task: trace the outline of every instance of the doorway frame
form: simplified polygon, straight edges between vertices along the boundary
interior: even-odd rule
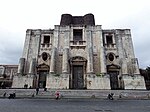
[[[107,65],[107,73],[109,74],[110,78],[110,84],[111,90],[119,90],[119,80],[120,70],[120,66],[112,64],[113,65]],[[117,87],[115,88],[112,87],[112,83],[111,79],[112,81],[110,74],[112,73],[116,73],[117,77]]]
[[[70,64],[69,68],[70,66],[70,71],[69,84],[69,88],[72,89],[76,89],[74,88],[73,87],[73,66],[83,66],[83,88],[81,89],[86,89],[87,78],[86,73],[87,60],[83,57],[79,56],[76,56],[69,59],[69,66]]]
[[[40,78],[39,80],[40,76],[40,71],[47,71],[46,74],[47,72],[46,76],[46,79],[45,80],[47,84],[47,77],[49,73],[50,68],[49,65],[43,64],[41,64],[37,66],[37,71],[36,84],[36,88],[39,88],[39,82]],[[45,86],[46,88],[46,83]]]
[[[84,68],[83,70],[83,65],[73,65],[72,68],[73,72],[72,70],[72,89],[83,89],[84,87],[84,71],[83,73]],[[78,76],[78,74],[76,70],[75,72],[75,68],[76,68],[81,67],[81,69],[77,69],[82,71],[80,72],[82,72],[80,76]],[[81,78],[80,82],[81,81],[80,85],[78,82],[79,77],[82,77]],[[75,74],[76,72],[77,74]],[[82,85],[81,86],[81,84],[82,84]]]

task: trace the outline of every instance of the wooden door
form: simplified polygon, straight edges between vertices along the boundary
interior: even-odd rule
[[[72,81],[73,89],[83,89],[84,85],[83,72],[83,66],[81,65],[77,65],[79,66],[76,65],[74,66],[73,67],[73,80]]]
[[[114,72],[116,71],[108,73],[110,74],[110,81],[111,89],[114,90],[119,88],[118,83],[118,72]]]
[[[38,87],[41,88],[45,88],[46,87],[46,83],[47,71],[43,71],[45,70],[39,72],[39,76]]]

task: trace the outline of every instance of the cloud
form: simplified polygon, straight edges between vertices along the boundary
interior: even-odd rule
[[[47,29],[55,27],[53,26],[59,24],[60,20],[61,14],[65,13],[69,13],[75,16],[82,15],[89,13],[94,13],[95,17],[96,24],[101,25],[103,29],[117,29],[121,28],[126,29],[131,29],[131,30],[136,57],[139,59],[140,67],[144,68],[150,64],[150,60],[149,56],[150,54],[149,50],[150,40],[149,41],[150,33],[149,35],[150,21],[149,23],[150,17],[149,13],[150,11],[150,0],[135,0],[137,1],[131,0],[98,0],[90,1],[78,0],[74,1],[68,0],[30,0],[4,0],[0,2],[0,58],[0,64],[18,64],[18,61],[21,56],[25,37],[26,29]]]
[[[145,68],[150,65],[150,59],[149,57],[150,53],[149,49],[150,41],[150,35],[149,31],[150,25],[150,21],[149,23],[150,17],[149,13],[150,11],[150,7],[147,6],[147,5],[143,5],[144,8],[137,9],[139,10],[126,16],[124,16],[120,19],[115,19],[111,21],[109,19],[109,22],[104,24],[105,29],[111,29],[109,28],[116,29],[114,28],[127,29],[131,29],[131,33],[134,47],[136,59],[137,57],[139,61],[140,68]]]
[[[23,38],[19,38],[23,36],[18,34],[20,34],[19,32],[13,33],[15,32],[10,32],[7,30],[3,30],[1,27],[0,29],[0,64],[18,64],[19,57],[21,57],[22,47],[23,49],[23,43],[24,39]]]

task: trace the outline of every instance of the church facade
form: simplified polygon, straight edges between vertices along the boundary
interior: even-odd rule
[[[140,75],[138,61],[135,57],[134,52],[130,29],[113,29],[109,30],[105,29],[102,29],[101,25],[95,25],[95,20],[93,14],[87,14],[83,16],[73,16],[69,14],[62,14],[61,18],[60,25],[55,25],[53,29],[44,29],[46,30],[38,29],[27,29],[23,52],[22,57],[20,58],[17,75],[13,79],[13,88],[22,88],[26,85],[32,88],[36,88],[63,89],[146,89],[145,84],[144,77]]]

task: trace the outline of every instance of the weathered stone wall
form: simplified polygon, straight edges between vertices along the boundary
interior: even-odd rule
[[[57,74],[61,74],[62,72],[62,64],[63,60],[62,62],[63,58],[63,55],[62,54],[58,54],[56,60],[56,66],[55,73]]]
[[[87,78],[87,89],[111,89],[110,86],[110,80],[108,76],[105,76],[101,75],[103,76],[98,76],[91,74],[92,75],[88,75]]]
[[[100,73],[101,73],[100,70],[100,60],[98,56],[97,55],[96,53],[93,57],[93,61],[94,71],[95,74]]]
[[[24,88],[24,85],[27,84],[29,88],[31,86],[32,88],[33,84],[33,76],[31,75],[27,75],[25,76],[15,76],[13,77],[13,81],[12,88]]]
[[[124,88],[127,89],[146,89],[145,84],[144,77],[139,75],[132,76],[126,75],[124,75],[123,78],[124,84]]]
[[[44,63],[46,65],[50,66],[51,60],[52,51],[53,43],[54,39],[53,32],[52,30],[42,30],[41,32],[40,47],[40,48],[38,56],[38,60],[37,65],[40,65]],[[45,62],[42,58],[42,53],[44,53],[44,52],[48,54],[48,60],[45,60]],[[50,36],[50,42],[48,43],[44,43],[44,36]]]
[[[6,78],[12,80],[13,76],[17,74],[18,65],[0,65],[0,77],[4,78],[4,75],[6,75]]]
[[[22,58],[25,58],[26,62],[25,63],[25,74],[28,74],[29,72],[30,63],[32,60],[33,59],[37,59],[37,58],[39,54],[40,41],[41,37],[40,39],[41,35],[41,30],[37,29],[39,30],[27,30],[26,35],[26,37],[24,45],[23,53]]]
[[[69,89],[69,75],[67,74],[49,74],[47,77],[47,81],[46,88],[55,89]]]
[[[52,88],[69,89],[69,81],[72,80],[72,74],[70,70],[69,60],[72,58],[77,56],[85,58],[86,62],[84,73],[84,85],[86,85],[88,89],[110,89],[110,80],[107,74],[107,65],[116,65],[119,72],[119,77],[125,75],[139,75],[139,70],[137,61],[135,57],[134,52],[133,45],[131,37],[131,33],[129,29],[102,30],[101,25],[95,25],[94,15],[88,14],[84,16],[73,16],[69,14],[62,15],[61,25],[55,25],[55,28],[52,30],[42,30],[38,29],[34,30],[29,29],[26,33],[26,36],[22,58],[25,58],[24,73],[26,75],[35,69],[35,75],[36,73],[36,67],[40,65],[47,65],[49,68],[49,74],[47,74],[47,81],[46,88]],[[26,76],[22,76],[23,77],[14,78],[14,81],[18,81],[14,85],[14,87],[21,87],[27,82],[30,86],[33,79]],[[82,30],[82,38],[79,43],[79,41],[74,40],[74,30]],[[106,45],[106,36],[112,34],[112,45]],[[125,82],[125,88],[130,88],[127,83],[132,79],[131,77],[125,78],[121,79]],[[44,36],[50,36],[50,43],[43,45]],[[43,61],[42,57],[42,53],[48,53],[48,59]],[[114,60],[110,61],[107,56],[111,52],[114,56]],[[33,69],[33,60],[35,60],[35,65]],[[140,83],[144,84],[142,77]],[[101,74],[101,77],[97,76],[97,75]],[[138,78],[134,81],[137,82]],[[31,74],[33,75],[33,71]]]

